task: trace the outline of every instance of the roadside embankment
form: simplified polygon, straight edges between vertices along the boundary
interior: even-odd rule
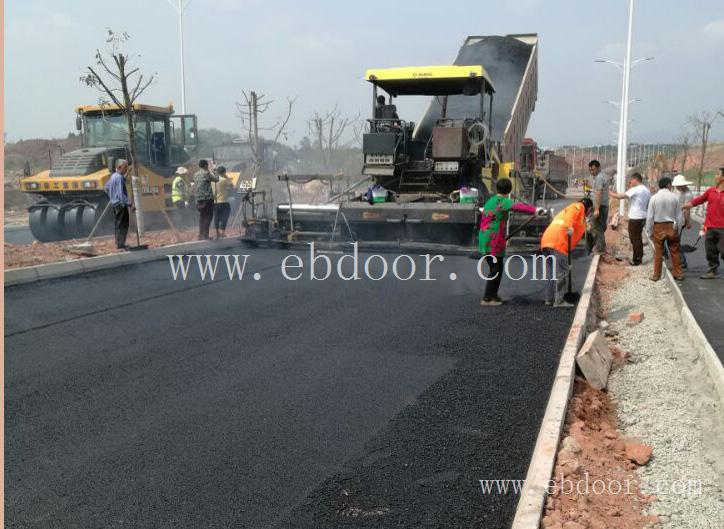
[[[53,263],[71,261],[83,258],[120,253],[112,236],[95,237],[88,245],[83,244],[86,240],[68,240],[42,243],[37,241],[29,245],[4,244],[5,269],[9,269]],[[146,232],[141,242],[151,248],[156,248],[169,245],[196,240],[197,229],[181,229],[174,231],[168,230],[150,231]],[[129,233],[127,243],[131,245],[136,245],[136,238],[135,233]]]
[[[675,286],[664,280],[651,283],[651,249],[647,247],[643,267],[630,267],[625,263],[631,248],[622,228],[608,236],[613,255],[602,260],[596,282],[599,328],[604,333],[613,356],[613,366],[606,390],[595,390],[582,378],[578,378],[568,407],[566,421],[542,521],[542,527],[557,529],[641,529],[651,527],[674,528],[724,528],[724,413],[699,343],[690,338],[675,299]]]

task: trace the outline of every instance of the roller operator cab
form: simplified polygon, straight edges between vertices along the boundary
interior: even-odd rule
[[[114,104],[77,107],[76,127],[82,136],[82,148],[64,154],[52,162],[50,169],[19,180],[21,191],[36,195],[41,199],[28,208],[30,229],[37,240],[46,241],[83,237],[88,235],[106,206],[108,199],[103,188],[113,172],[115,161],[120,158],[129,159],[127,117]],[[144,212],[154,213],[173,208],[171,197],[171,184],[177,168],[191,164],[198,140],[196,115],[173,115],[173,106],[159,107],[141,104],[133,104],[133,118],[141,197],[140,202]],[[132,197],[132,187],[129,181],[128,192]]]
[[[363,137],[364,168],[362,173],[372,177],[375,184],[391,192],[391,201],[402,194],[416,194],[421,201],[436,201],[443,199],[459,200],[460,189],[482,188],[481,168],[490,166],[491,139],[490,134],[494,86],[483,65],[471,66],[426,66],[368,70],[365,77],[372,85],[373,104],[372,117],[368,120],[369,130]],[[440,115],[436,120],[429,135],[417,134],[413,123],[399,117],[393,100],[400,96],[431,96],[440,109]],[[477,101],[475,114],[458,114],[449,111],[447,102],[450,96],[466,96]]]

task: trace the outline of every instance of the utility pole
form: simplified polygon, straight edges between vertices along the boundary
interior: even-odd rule
[[[255,91],[251,91],[251,115],[252,137],[253,145],[252,147],[256,165],[258,170],[261,163],[261,154],[259,150],[258,120],[259,109],[258,106],[258,97]]]
[[[181,113],[186,114],[185,78],[184,44],[183,31],[183,17],[184,11],[190,2],[192,0],[177,0],[177,4],[172,1],[174,0],[167,0],[177,13],[179,18],[179,31],[180,53],[181,77]]]

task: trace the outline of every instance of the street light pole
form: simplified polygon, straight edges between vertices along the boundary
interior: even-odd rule
[[[183,15],[184,11],[190,2],[192,0],[178,0],[176,5],[172,0],[167,0],[177,13],[179,18],[179,31],[180,53],[181,75],[181,109],[182,115],[186,113],[185,77],[184,45],[183,30]]]
[[[630,0],[629,5],[628,33],[627,38],[627,47],[623,70],[623,83],[621,103],[620,126],[619,149],[617,181],[617,189],[619,193],[624,192],[627,170],[628,114],[632,43],[633,12],[634,4],[634,0]],[[619,213],[622,217],[624,213],[624,201],[620,201]]]

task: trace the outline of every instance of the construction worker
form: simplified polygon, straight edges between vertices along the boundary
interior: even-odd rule
[[[589,198],[584,198],[579,201],[569,205],[556,215],[542,236],[540,249],[545,257],[547,282],[545,290],[545,304],[557,307],[573,307],[574,305],[564,299],[565,287],[570,272],[569,263],[569,254],[585,234],[586,226],[586,218],[593,208],[593,201]]]
[[[657,281],[661,278],[665,245],[667,245],[671,255],[672,273],[676,281],[683,281],[684,277],[681,267],[679,228],[683,226],[684,218],[678,197],[672,191],[672,179],[668,177],[661,177],[658,182],[659,191],[650,199],[647,212],[646,231],[654,246],[654,261],[652,281]]]
[[[517,212],[533,215],[543,215],[547,210],[523,203],[514,203],[509,197],[512,190],[512,182],[506,178],[500,178],[496,184],[497,194],[488,199],[483,207],[480,223],[478,248],[479,254],[483,256],[489,269],[489,273],[481,306],[497,306],[503,303],[502,299],[497,296],[504,270],[505,251],[507,243],[505,236],[508,217],[511,210]]]
[[[694,196],[688,186],[693,185],[693,183],[687,180],[683,174],[677,174],[674,178],[672,185],[682,210],[684,218],[683,225],[679,229],[679,235],[682,235],[684,229],[691,229],[691,209],[683,209],[684,205],[694,198]],[[686,258],[686,254],[682,251],[680,253],[682,270],[686,270],[688,266]]]
[[[611,182],[610,177],[601,170],[600,162],[597,160],[591,160],[588,165],[589,171],[593,179],[593,186],[594,208],[592,219],[592,233],[594,237],[595,253],[604,254],[606,249],[605,233],[608,221],[609,197],[609,190]]]
[[[705,237],[705,248],[709,269],[700,279],[715,279],[717,275],[717,270],[720,264],[720,259],[724,259],[724,167],[720,167],[716,176],[715,185],[709,188],[701,195],[686,203],[683,207],[686,211],[692,207],[707,203],[706,215],[704,223]]]
[[[643,183],[643,178],[640,173],[636,172],[631,175],[629,182],[629,189],[622,193],[614,192],[610,192],[610,197],[621,200],[629,200],[628,219],[628,231],[633,253],[630,263],[633,266],[638,266],[642,264],[643,254],[644,250],[642,233],[646,223],[648,205],[651,195],[650,191]]]
[[[194,174],[193,185],[196,198],[197,208],[199,212],[199,231],[198,240],[209,240],[209,229],[213,217],[214,207],[214,194],[211,186],[211,182],[218,182],[219,177],[209,171],[209,165],[207,160],[203,159],[198,162],[199,170]]]
[[[128,170],[128,162],[124,159],[117,159],[115,163],[115,171],[105,186],[105,191],[109,198],[114,214],[114,228],[116,245],[118,249],[127,249],[126,241],[130,218],[129,211],[132,206],[128,195],[125,176]]]
[[[219,181],[213,184],[215,194],[214,217],[214,223],[217,239],[225,237],[225,232],[231,210],[229,199],[230,192],[233,188],[233,182],[227,177],[225,166],[219,166],[217,170]]]
[[[379,95],[376,100],[375,113],[375,130],[379,132],[389,132],[393,129],[399,129],[401,124],[397,112],[396,106],[392,104],[387,104],[384,95]]]
[[[186,203],[188,198],[184,176],[189,171],[184,167],[179,167],[176,171],[176,176],[172,182],[172,201],[176,208],[181,209],[186,208]]]

